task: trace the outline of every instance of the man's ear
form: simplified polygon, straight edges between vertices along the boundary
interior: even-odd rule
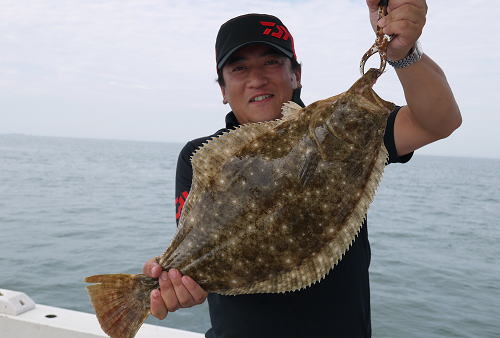
[[[221,90],[221,93],[223,97],[223,104],[227,104],[229,102],[226,100],[225,93],[225,86],[221,85],[219,85]]]
[[[299,68],[295,70],[291,73],[294,74],[295,79],[296,83],[296,87],[293,89],[300,88],[301,88],[301,67],[297,67]]]

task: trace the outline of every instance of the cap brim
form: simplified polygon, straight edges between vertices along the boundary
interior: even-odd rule
[[[282,53],[286,56],[290,58],[293,58],[294,54],[280,46],[267,41],[251,41],[239,45],[233,48],[233,49],[226,53],[226,55],[219,61],[217,65],[217,69],[221,69],[225,63],[234,52],[240,48],[247,45],[259,43],[265,44],[270,46]]]

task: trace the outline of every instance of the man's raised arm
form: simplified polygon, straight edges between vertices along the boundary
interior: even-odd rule
[[[462,120],[459,108],[442,70],[431,58],[423,54],[419,60],[403,68],[396,68],[396,72],[402,85],[406,99],[408,105],[401,108],[396,118],[394,129],[394,136],[397,151],[399,155],[404,155],[434,141],[447,137],[460,126]],[[389,45],[387,55],[390,60],[395,61],[404,59],[416,44],[417,40],[420,36],[426,20],[427,6],[425,0],[389,0],[388,15],[378,22],[386,34],[395,36]],[[379,0],[367,0],[372,26],[376,26],[378,17],[377,10]]]

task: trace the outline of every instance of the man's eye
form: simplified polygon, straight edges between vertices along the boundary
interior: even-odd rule
[[[245,69],[245,67],[243,66],[235,66],[232,71],[235,72],[241,71]]]
[[[273,59],[266,61],[266,64],[272,65],[279,64],[280,62],[280,61],[276,59]]]

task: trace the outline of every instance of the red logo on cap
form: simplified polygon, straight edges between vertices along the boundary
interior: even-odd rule
[[[278,25],[274,22],[271,22],[261,21],[260,24],[266,27],[267,27],[262,34],[265,35],[270,35],[279,39],[288,40],[290,36],[289,32],[287,30],[284,26],[280,25]],[[273,32],[271,31],[273,31],[270,27],[274,27],[278,30]]]

